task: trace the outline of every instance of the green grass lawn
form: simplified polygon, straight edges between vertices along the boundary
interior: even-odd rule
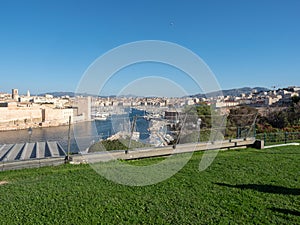
[[[220,152],[215,160],[207,170],[199,173],[198,168],[202,153],[195,153],[187,165],[175,175],[169,179],[155,185],[140,187],[130,187],[114,183],[100,176],[88,165],[69,165],[12,171],[0,172],[0,181],[5,181],[9,183],[0,185],[0,224],[141,224],[300,224],[300,176],[299,172],[300,158],[300,148],[296,146],[285,147],[262,150],[249,149]],[[162,159],[145,159],[137,161],[125,162],[141,166],[159,161]]]

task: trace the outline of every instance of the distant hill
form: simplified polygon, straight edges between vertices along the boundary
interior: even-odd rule
[[[85,96],[95,96],[97,95],[92,95],[85,93],[79,94],[77,93],[75,94],[75,92],[46,92],[48,93],[39,94],[39,96],[43,96],[47,94],[52,95],[55,97],[60,97],[65,96],[74,97],[76,94],[78,97],[78,95]]]
[[[270,89],[262,87],[253,87],[255,88],[247,87],[242,87],[244,88],[231,89],[214,92],[209,93],[205,95],[206,94],[198,94],[190,96],[191,97],[211,97],[223,94],[223,96],[235,96],[233,97],[239,96],[243,93],[245,94],[249,94],[255,91],[260,92],[269,91]]]
[[[261,92],[269,91],[270,89],[262,87],[256,87],[252,88],[248,87],[242,87],[244,88],[233,89],[225,90],[223,91],[223,95],[228,96],[240,96],[242,93],[249,94],[253,92],[254,92],[255,89],[258,93]]]
[[[74,97],[75,95],[75,93],[73,92],[48,92],[46,93],[38,94],[38,96],[45,96],[47,94],[55,96],[53,97],[58,97],[67,96]]]
[[[239,96],[243,93],[248,94],[254,92],[255,89],[258,92],[267,91],[271,90],[270,89],[262,87],[256,87],[252,88],[248,87],[242,87],[244,88],[231,89],[214,92],[209,93],[205,95],[206,94],[199,94],[188,96],[191,97],[195,97],[200,98],[211,97],[223,94],[223,96]],[[47,93],[39,94],[39,96],[44,96],[45,94],[49,94],[54,96],[55,97],[60,97],[68,95],[66,96],[74,97],[76,93],[72,92],[49,92]],[[79,95],[86,96],[93,96],[95,97],[97,95],[91,95],[84,93]],[[130,95],[126,95],[126,97],[136,97],[138,96]],[[110,95],[112,96],[100,96],[103,97],[115,97],[115,95]]]

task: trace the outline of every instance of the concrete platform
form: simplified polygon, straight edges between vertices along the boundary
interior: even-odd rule
[[[178,144],[175,149],[171,146],[162,147],[156,148],[147,148],[141,149],[129,150],[126,155],[124,150],[100,152],[82,154],[72,156],[72,160],[75,164],[78,163],[91,163],[102,162],[119,159],[128,160],[145,158],[166,156],[174,154],[186,153],[191,152],[198,151],[215,150],[219,149],[224,150],[240,148],[248,147],[254,145],[255,139],[237,139],[233,141],[226,140],[218,142],[210,143],[196,143],[182,144]]]
[[[211,143],[200,143],[178,144],[175,149],[171,146],[156,148],[147,148],[131,150],[130,149],[126,155],[124,150],[120,150],[105,152],[87,153],[83,154],[71,155],[71,163],[75,164],[84,163],[91,163],[102,162],[119,159],[128,160],[153,157],[160,157],[175,154],[185,153],[197,151],[216,150],[216,149],[225,150],[239,148],[243,148],[254,145],[255,139],[237,139],[235,140],[228,140]],[[36,142],[38,143],[5,144],[0,146],[0,170],[10,170],[45,166],[65,164],[65,159],[66,153],[59,143],[55,142]]]
[[[51,142],[43,142],[29,143],[7,144],[0,145],[0,162],[3,161],[7,162],[8,161],[26,160],[33,159],[53,158],[60,157],[64,157],[66,154],[64,150],[60,145],[58,142],[53,141]]]

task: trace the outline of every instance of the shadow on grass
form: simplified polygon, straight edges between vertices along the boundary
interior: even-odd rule
[[[273,208],[268,208],[271,210],[275,212],[277,212],[285,214],[289,214],[297,216],[300,216],[300,212],[298,211],[286,209],[284,209],[272,207]]]
[[[260,192],[276,194],[293,195],[300,195],[300,189],[296,188],[288,188],[280,186],[269,185],[253,184],[238,184],[234,185],[223,183],[213,183],[221,186],[230,187],[232,188],[247,189],[255,190]]]

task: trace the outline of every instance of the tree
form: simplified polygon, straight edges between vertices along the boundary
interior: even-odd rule
[[[200,134],[200,141],[208,141],[211,137],[214,141],[223,139],[223,128],[225,124],[224,115],[219,115],[212,107],[208,105],[203,103],[198,105],[186,107],[183,111],[183,114],[187,115],[185,123],[185,129],[181,136],[181,143],[195,142],[198,141]],[[199,118],[201,118],[200,129],[199,128]],[[192,124],[193,126],[188,127]],[[198,133],[201,132],[201,134]]]
[[[290,109],[290,112],[288,117],[289,119],[290,124],[293,125],[297,126],[300,125],[300,101],[297,102],[297,99],[294,103],[294,100],[293,103]]]
[[[282,129],[288,126],[289,125],[289,121],[288,117],[289,115],[288,111],[284,111],[280,110],[282,111],[276,111],[269,113],[267,119],[268,123],[272,125],[273,127],[277,128]]]
[[[295,95],[291,98],[291,99],[294,104],[296,104],[300,102],[300,97]]]
[[[255,108],[247,106],[243,106],[231,109],[228,117],[228,123],[233,126],[239,127],[248,126],[252,125],[253,122],[258,112],[259,111]]]
[[[227,124],[226,135],[230,137],[239,137],[243,136],[242,131],[246,136],[250,131],[250,130],[254,128],[252,126],[255,121],[256,117],[257,119],[258,110],[255,108],[247,106],[240,106],[242,107],[238,107],[230,109],[230,112],[227,119]]]

